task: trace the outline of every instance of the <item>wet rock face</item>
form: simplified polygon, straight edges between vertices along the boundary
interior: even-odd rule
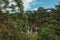
[[[37,33],[38,31],[37,32],[38,28],[37,27],[33,27],[32,26],[28,27],[28,33],[32,33],[31,34],[33,33]]]

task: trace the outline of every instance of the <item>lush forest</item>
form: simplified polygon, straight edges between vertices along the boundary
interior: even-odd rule
[[[42,7],[40,7],[36,10],[30,11],[24,11],[24,8],[22,0],[13,0],[18,4],[16,5],[11,4],[13,5],[9,6],[7,5],[9,5],[9,1],[7,0],[0,0],[0,40],[60,40],[60,4],[56,5],[55,4],[55,8],[50,8],[46,9]],[[15,8],[17,5],[19,9],[19,12],[17,12],[16,13]],[[8,10],[5,9],[7,8],[11,8],[12,10],[11,14]],[[5,4],[6,5],[2,6],[3,2]],[[1,10],[6,10],[4,11]],[[13,12],[15,13],[12,13]]]

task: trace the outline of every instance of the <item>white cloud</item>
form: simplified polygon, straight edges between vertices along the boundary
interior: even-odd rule
[[[25,11],[30,9],[31,7],[31,5],[35,5],[37,3],[36,0],[23,0],[23,4],[24,8]],[[9,0],[9,6],[11,6],[11,4],[17,5],[15,1],[14,3],[14,0]],[[8,8],[7,8],[7,10],[12,10]],[[33,9],[36,10],[38,8]],[[17,7],[16,10],[18,9]]]
[[[29,3],[32,3],[36,0],[23,0],[24,5],[23,3],[24,6],[24,10],[28,10],[29,9],[31,4]]]
[[[36,8],[32,10],[37,10],[39,8]]]
[[[34,5],[36,4],[36,0],[22,0],[23,2],[24,9],[25,11],[30,9],[31,7],[31,2],[33,6]],[[17,5],[16,4],[14,1],[15,0],[9,0],[10,4],[8,5],[11,6],[11,4]]]
[[[10,5],[9,6],[13,5],[11,4],[17,5],[16,2],[12,2],[8,4]]]

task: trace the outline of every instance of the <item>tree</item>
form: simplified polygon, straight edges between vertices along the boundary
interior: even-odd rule
[[[16,2],[18,7],[19,7],[21,13],[25,12],[24,11],[23,3],[22,0],[15,0],[15,2]]]

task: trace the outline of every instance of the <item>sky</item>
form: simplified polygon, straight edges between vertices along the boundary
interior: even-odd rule
[[[59,1],[60,3],[60,0],[21,0],[23,1],[24,11],[32,10],[36,10],[40,7],[44,7],[45,9],[48,8],[54,8],[56,4],[58,4]],[[14,0],[9,0],[9,6],[11,6],[11,4],[17,5],[15,1],[14,3]],[[16,9],[17,12],[19,8],[18,7],[14,8]],[[9,9],[8,7],[7,10],[11,11],[10,7]]]
[[[60,0],[23,0],[24,5],[23,3],[24,6],[24,10],[37,10],[39,6],[40,7],[49,8],[54,8],[55,5],[59,3],[57,2],[60,2]]]

